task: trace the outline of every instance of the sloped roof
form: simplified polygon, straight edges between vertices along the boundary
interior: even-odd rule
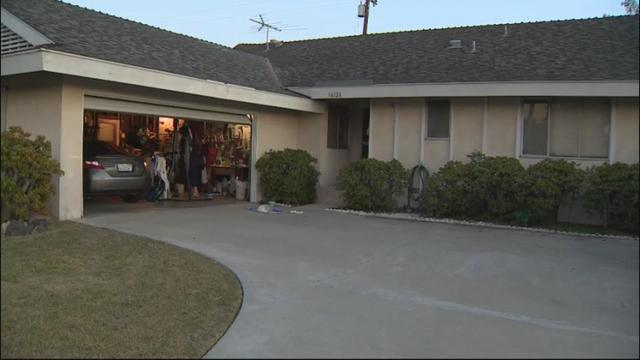
[[[224,46],[110,15],[54,0],[2,0],[2,7],[52,40],[54,44],[46,45],[42,47],[80,55],[184,75],[202,79],[206,79],[272,91],[283,92],[282,88],[269,63],[266,58],[238,51]]]
[[[639,80],[639,30],[638,16],[616,16],[590,19],[477,26],[400,32],[285,42],[266,51],[264,44],[238,44],[236,49],[264,56],[270,59],[284,86],[310,86],[334,83],[387,84],[410,83],[507,81]],[[450,40],[462,40],[462,49],[448,48]],[[473,40],[476,44],[476,52],[472,51]]]
[[[286,42],[266,52],[263,44],[238,44],[235,49],[55,0],[2,0],[2,7],[54,42],[40,47],[199,78],[251,87],[262,90],[287,93],[286,87],[338,84],[382,84],[460,82],[610,80],[639,80],[639,31],[638,16],[620,16],[589,19],[477,26],[411,31]],[[462,48],[449,50],[449,40],[462,40]],[[472,51],[473,40],[477,50]]]

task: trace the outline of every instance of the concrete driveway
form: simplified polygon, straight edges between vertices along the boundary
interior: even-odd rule
[[[639,311],[639,249],[637,241],[587,238],[451,225],[390,220],[332,213],[313,207],[303,208],[304,214],[261,214],[247,211],[248,203],[199,208],[157,209],[141,212],[95,213],[82,220],[86,223],[154,238],[202,253],[224,263],[238,275],[244,287],[245,295],[241,311],[227,333],[206,357],[638,357]]]

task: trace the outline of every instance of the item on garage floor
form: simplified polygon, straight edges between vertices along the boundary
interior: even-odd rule
[[[153,181],[153,184],[151,188],[145,193],[144,197],[147,201],[154,202],[158,200],[162,195],[165,191],[165,184],[159,177],[155,177]]]
[[[267,213],[271,212],[271,206],[264,204],[262,204],[257,207],[256,211],[262,213]]]
[[[235,180],[235,185],[236,199],[239,200],[244,200],[246,196],[246,189],[247,183],[243,181],[238,180],[237,176]]]
[[[182,196],[184,193],[184,184],[180,183],[177,183],[176,186],[176,188],[178,195]]]

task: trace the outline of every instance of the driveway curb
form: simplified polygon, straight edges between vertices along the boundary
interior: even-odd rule
[[[354,210],[331,208],[325,208],[326,211],[350,214],[361,216],[400,220],[437,223],[492,228],[514,230],[519,230],[533,232],[548,233],[553,234],[601,238],[605,238],[631,240],[640,240],[637,237],[621,235],[599,234],[591,234],[585,233],[554,230],[541,228],[517,226],[506,225],[477,221],[469,221],[426,217],[405,213],[378,213]]]

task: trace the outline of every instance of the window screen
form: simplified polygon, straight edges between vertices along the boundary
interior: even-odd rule
[[[544,101],[528,101],[523,104],[523,154],[532,155],[547,155],[548,107],[548,102]]]
[[[582,121],[580,125],[580,157],[591,157],[604,158],[608,157],[610,122],[610,104],[606,101],[584,101],[582,109]]]
[[[428,107],[427,128],[427,138],[449,138],[450,105],[449,100],[437,100],[435,101],[429,101],[427,107]]]
[[[596,99],[561,98],[551,100],[550,107],[548,101],[526,101],[523,105],[523,143],[522,154],[527,155],[535,155],[567,157],[604,158],[608,157],[610,116],[610,105],[608,101]],[[547,145],[549,150],[547,154]]]

